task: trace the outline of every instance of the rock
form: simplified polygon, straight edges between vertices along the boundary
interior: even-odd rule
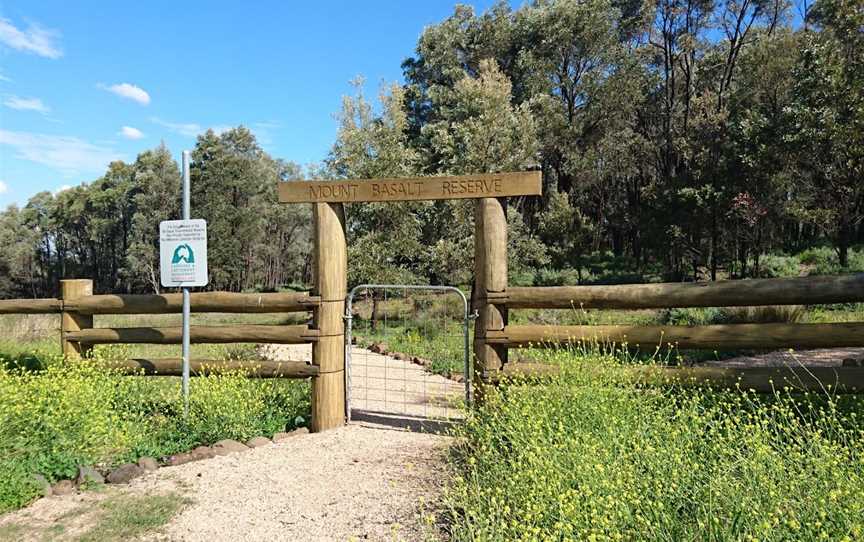
[[[170,456],[163,461],[166,466],[177,466],[191,462],[195,460],[191,453],[180,453]]]
[[[463,383],[464,381],[464,375],[461,373],[454,373],[449,377],[453,380],[459,383]]]
[[[231,453],[240,452],[250,450],[247,446],[234,440],[226,439],[218,442],[213,445],[212,448],[213,453],[220,456],[227,455]]]
[[[39,488],[41,494],[46,497],[51,496],[53,492],[52,487],[50,483],[43,475],[39,474],[33,474],[32,478]]]
[[[369,351],[375,353],[382,354],[386,354],[387,350],[386,344],[382,343],[374,343],[369,347]]]
[[[68,495],[73,493],[77,490],[71,480],[60,480],[51,487],[52,494],[60,496],[61,495]]]
[[[426,365],[426,361],[422,358],[415,356],[410,360],[414,363],[418,365],[424,366]]]
[[[191,456],[191,460],[194,461],[213,458],[217,455],[214,450],[207,446],[198,446],[189,453]]]
[[[133,479],[138,477],[144,474],[144,470],[136,464],[128,463],[118,467],[109,473],[107,477],[107,481],[112,484],[124,484],[128,483]]]
[[[860,360],[853,358],[847,358],[842,360],[842,367],[860,367],[864,366],[864,360]]]
[[[410,356],[404,353],[400,352],[397,352],[390,355],[397,360],[405,361],[410,360]]]
[[[273,442],[278,442],[283,441],[287,439],[309,433],[309,429],[306,427],[300,427],[295,429],[290,432],[283,432],[275,433],[273,437]]]
[[[278,432],[273,435],[273,442],[279,442],[287,439],[293,436],[289,433],[285,432]]]
[[[79,470],[76,482],[79,487],[88,484],[104,484],[105,480],[101,473],[98,472],[95,468],[87,466],[79,466]]]
[[[267,438],[262,436],[257,436],[259,437],[254,437],[245,444],[250,448],[257,448],[272,444],[271,440]]]
[[[140,467],[145,471],[153,471],[157,470],[159,466],[157,462],[153,457],[140,457],[137,463],[139,467]]]

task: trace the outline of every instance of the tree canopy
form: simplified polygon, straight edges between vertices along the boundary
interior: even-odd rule
[[[826,244],[834,248],[840,267],[849,266],[851,248],[864,241],[864,11],[860,0],[823,0],[794,6],[781,0],[535,0],[516,9],[503,0],[482,14],[458,4],[450,17],[423,30],[413,54],[403,62],[404,83],[382,86],[376,103],[357,91],[343,100],[336,142],[315,177],[359,178],[471,173],[542,168],[544,196],[511,198],[508,214],[512,282],[538,282],[541,268],[573,270],[577,281],[593,280],[585,270],[599,258],[614,259],[615,265],[643,279],[692,280],[763,275],[762,256],[771,251],[795,251]],[[38,193],[23,207],[12,206],[0,214],[0,295],[41,295],[54,292],[60,277],[94,277],[99,291],[141,292],[158,290],[157,222],[178,215],[179,171],[168,150],[162,146],[140,154],[133,164],[115,162],[95,181],[56,194]],[[211,289],[276,289],[308,280],[310,215],[307,207],[276,204],[276,183],[305,176],[300,166],[268,156],[245,127],[217,133],[199,135],[192,161],[194,215],[209,220],[211,236],[220,240],[210,248]],[[466,284],[472,277],[473,211],[469,200],[350,205],[347,210],[351,282],[421,282]]]

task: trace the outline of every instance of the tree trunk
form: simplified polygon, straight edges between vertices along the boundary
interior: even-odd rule
[[[837,247],[839,263],[842,268],[847,268],[849,263],[848,259],[849,245],[848,238],[842,231],[838,240],[838,247]]]
[[[718,245],[719,237],[716,204],[712,210],[711,242],[710,251],[710,266],[711,281],[717,281],[717,273],[718,267],[717,263],[718,253]]]
[[[380,317],[379,296],[373,292],[373,303],[372,310],[370,318],[371,324],[371,330],[373,333],[377,331],[378,323]]]

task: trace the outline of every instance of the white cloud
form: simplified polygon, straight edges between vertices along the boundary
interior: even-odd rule
[[[7,193],[9,189],[8,185],[5,182],[1,181],[0,182],[0,195]]]
[[[0,72],[0,81],[7,82],[12,82],[12,79],[2,74],[2,72]]]
[[[0,145],[7,145],[15,149],[17,158],[45,165],[68,175],[78,174],[84,172],[102,173],[110,162],[124,159],[123,155],[108,147],[93,144],[76,137],[48,135],[29,132],[19,132],[0,129]]]
[[[66,184],[65,183],[51,193],[55,196],[62,192],[63,192],[72,188],[70,185]]]
[[[12,95],[6,98],[3,103],[6,107],[17,110],[34,111],[44,114],[48,114],[50,112],[50,108],[43,103],[39,98],[24,98]]]
[[[100,83],[96,86],[122,97],[130,99],[142,105],[148,105],[151,100],[150,95],[143,89],[133,84],[125,83],[116,84],[108,86]]]
[[[59,32],[46,28],[34,23],[29,23],[26,30],[17,29],[7,18],[0,18],[0,42],[16,50],[34,53],[40,56],[55,59],[59,58],[64,54],[55,40],[59,37]]]
[[[219,135],[233,128],[231,125],[217,125],[205,127],[197,123],[179,123],[167,121],[157,117],[151,117],[150,121],[155,124],[160,126],[180,135],[191,138],[210,130]]]
[[[256,122],[252,124],[251,129],[258,142],[263,146],[271,145],[273,142],[273,132],[281,128],[281,123],[274,121],[267,121],[263,122]]]
[[[123,126],[118,134],[119,135],[127,139],[136,140],[144,138],[145,136],[143,132],[136,128],[127,126]]]
[[[203,131],[201,125],[194,123],[177,123],[166,121],[156,117],[152,117],[150,121],[171,131],[187,137],[194,137]]]

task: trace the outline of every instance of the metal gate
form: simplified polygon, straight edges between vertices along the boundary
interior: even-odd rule
[[[363,284],[352,289],[346,300],[345,369],[346,417],[350,422],[353,411],[431,419],[452,419],[462,417],[472,398],[472,367],[470,351],[470,322],[476,316],[469,314],[469,305],[465,294],[456,287],[407,285]]]

